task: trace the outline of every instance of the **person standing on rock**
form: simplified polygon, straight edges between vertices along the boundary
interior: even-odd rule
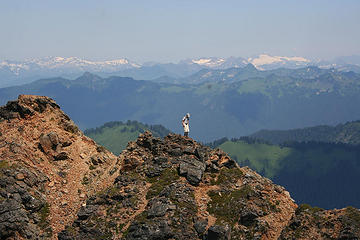
[[[183,117],[182,121],[182,125],[184,129],[184,136],[188,137],[189,131],[189,122],[190,114],[188,113]]]

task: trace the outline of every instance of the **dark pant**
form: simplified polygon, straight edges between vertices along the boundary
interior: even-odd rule
[[[184,132],[184,136],[186,136],[187,137],[189,133],[190,132]]]

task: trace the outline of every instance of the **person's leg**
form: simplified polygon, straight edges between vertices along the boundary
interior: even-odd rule
[[[184,132],[184,136],[188,137],[188,132]]]

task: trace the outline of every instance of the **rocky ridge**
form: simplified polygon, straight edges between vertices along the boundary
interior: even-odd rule
[[[74,220],[76,214],[88,196],[108,186],[115,177],[111,175],[116,169],[117,157],[84,135],[78,128],[53,100],[47,97],[20,95],[17,100],[8,102],[5,106],[0,107],[0,217],[0,239],[32,239],[57,238],[57,233]]]
[[[325,210],[304,205],[298,207],[284,188],[259,175],[247,167],[240,167],[223,151],[206,147],[189,138],[174,134],[169,135],[163,139],[153,137],[150,131],[140,135],[136,141],[129,143],[126,149],[117,157],[84,135],[52,99],[45,97],[20,95],[18,99],[0,108],[0,239],[140,239],[144,240],[167,239],[354,239],[360,238],[360,211],[351,207],[339,210]]]
[[[248,168],[239,168],[235,161],[230,158],[221,149],[213,150],[203,146],[190,138],[186,138],[172,133],[163,139],[153,137],[150,132],[145,132],[134,142],[129,143],[126,150],[119,156],[122,166],[119,175],[115,180],[113,186],[90,197],[78,213],[78,217],[71,226],[67,226],[65,230],[59,234],[59,239],[214,239],[277,239],[290,220],[297,206],[290,197],[289,193],[283,188],[262,177]]]

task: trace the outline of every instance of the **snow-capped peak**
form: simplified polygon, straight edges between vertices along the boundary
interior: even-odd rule
[[[266,54],[262,54],[255,58],[248,58],[248,60],[247,61],[252,64],[256,67],[260,69],[263,67],[260,67],[264,65],[277,64],[285,64],[291,62],[295,63],[295,65],[301,65],[305,64],[310,63],[310,60],[307,59],[302,57],[296,57],[276,56],[271,56]]]
[[[200,65],[202,65],[208,67],[215,67],[219,66],[225,62],[225,59],[221,58],[202,58],[198,59],[193,59],[192,62],[193,63]]]
[[[138,68],[142,66],[138,64],[133,62],[132,62],[125,58],[103,61],[94,61],[83,59],[76,57],[46,57],[42,58],[28,59],[24,61],[0,61],[0,67],[4,68],[5,67],[15,74],[19,74],[20,71],[24,70],[35,69],[46,70],[50,69],[62,71],[68,70],[89,71],[95,71],[93,72],[101,71],[108,72],[113,71],[117,71],[130,68]]]

